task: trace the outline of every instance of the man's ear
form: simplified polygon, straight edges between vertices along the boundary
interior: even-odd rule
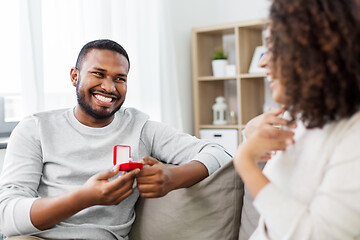
[[[70,72],[70,76],[72,83],[73,86],[76,86],[78,78],[78,73],[79,75],[78,69],[76,67],[72,67],[74,68],[71,68]]]

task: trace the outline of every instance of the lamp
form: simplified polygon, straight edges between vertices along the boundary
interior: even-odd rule
[[[227,124],[227,108],[228,108],[224,97],[220,96],[219,96],[215,98],[216,103],[212,106],[213,112],[213,124],[216,125],[223,125]]]

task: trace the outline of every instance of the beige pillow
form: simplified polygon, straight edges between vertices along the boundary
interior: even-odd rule
[[[187,189],[179,189],[171,192],[162,198],[150,199],[139,198],[136,208],[137,217],[130,233],[130,239],[139,240],[175,240],[194,239],[199,240],[220,239],[224,240],[229,239],[237,239],[239,231],[243,194],[243,184],[240,178],[234,169],[232,161],[231,161],[210,176],[199,183]]]

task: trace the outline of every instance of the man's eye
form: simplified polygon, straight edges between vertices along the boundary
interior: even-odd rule
[[[121,77],[117,77],[113,80],[116,82],[126,82],[126,79]]]
[[[104,77],[104,74],[100,72],[93,72],[94,75],[98,77]]]

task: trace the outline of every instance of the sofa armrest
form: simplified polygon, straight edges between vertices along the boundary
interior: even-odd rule
[[[234,169],[232,160],[203,181],[202,181],[189,188],[175,190],[169,193],[165,197],[151,199],[140,198],[136,205],[136,219],[130,234],[130,239],[137,240],[166,240],[170,239],[174,240],[193,239],[238,239],[242,204],[244,189],[242,181]]]

